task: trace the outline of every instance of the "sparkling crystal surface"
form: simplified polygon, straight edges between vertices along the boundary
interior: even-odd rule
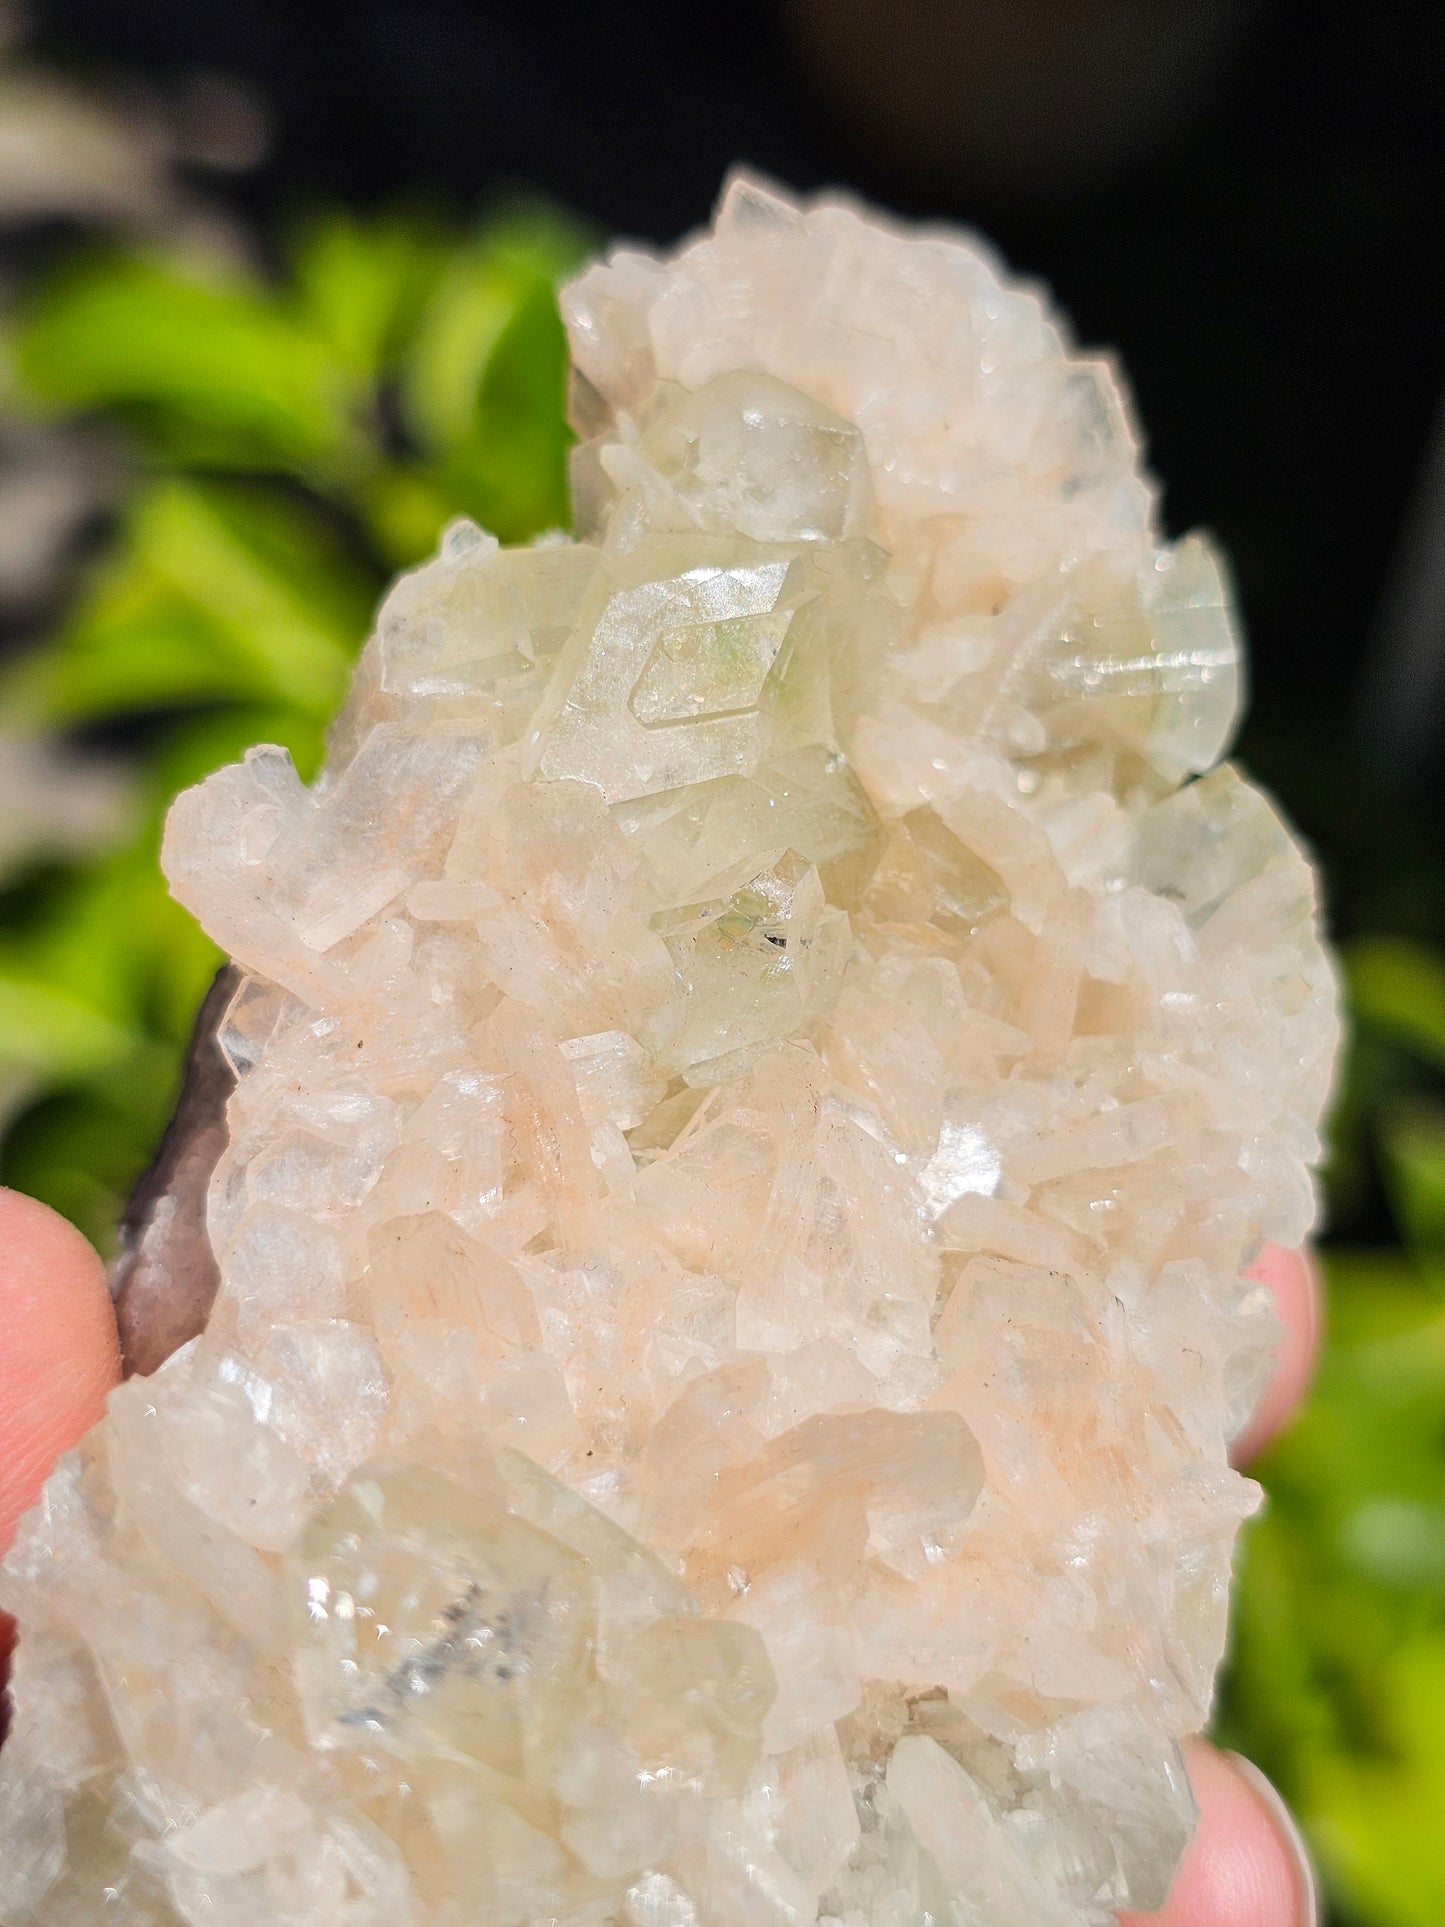
[[[1238,647],[1227,582],[1206,540],[1163,545],[1118,380],[970,238],[895,230],[830,201],[801,209],[739,178],[710,231],[667,260],[621,251],[569,287],[578,535],[508,552],[466,523],[387,597],[316,787],[264,748],[177,801],[163,852],[172,887],[244,972],[218,1035],[237,1080],[206,1217],[221,1282],[205,1333],[113,1394],[107,1419],[61,1464],[5,1565],[0,1598],[21,1620],[14,1735],[0,1758],[0,1918],[7,1922],[384,1927],[785,1927],[1079,1927],[1160,1902],[1193,1820],[1177,1742],[1204,1721],[1224,1636],[1232,1543],[1259,1494],[1226,1458],[1267,1370],[1275,1334],[1266,1294],[1242,1275],[1263,1239],[1302,1240],[1338,1023],[1308,865],[1268,802],[1221,757],[1238,707]]]

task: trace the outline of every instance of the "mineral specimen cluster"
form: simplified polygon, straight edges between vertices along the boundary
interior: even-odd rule
[[[60,1466],[4,1569],[3,1602],[21,1621],[14,1732],[0,1763],[0,1918],[13,1923],[472,1927],[1076,1927],[1160,1903],[1194,1817],[1177,1743],[1204,1721],[1224,1637],[1232,1542],[1258,1491],[1226,1463],[1275,1339],[1266,1296],[1241,1275],[1263,1239],[1302,1240],[1337,1024],[1310,869],[1267,801],[1220,758],[1238,707],[1237,635],[1218,559],[1199,537],[1164,546],[1117,381],[971,239],[896,230],[829,200],[802,209],[740,178],[710,231],[667,260],[621,251],[565,291],[574,360],[576,536],[509,551],[466,522],[388,596],[313,790],[278,749],[258,749],[175,804],[163,854],[173,889],[244,971],[220,1033],[237,1081],[207,1213],[221,1287],[205,1333],[114,1394],[106,1421]]]

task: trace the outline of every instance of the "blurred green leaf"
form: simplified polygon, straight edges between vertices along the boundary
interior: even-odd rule
[[[355,596],[334,562],[321,559],[315,531],[304,531],[303,518],[283,503],[240,491],[228,492],[176,482],[155,488],[141,501],[137,519],[138,546],[148,561],[189,605],[206,616],[223,652],[249,680],[249,693],[288,701],[309,714],[330,715],[345,691],[348,667],[366,627],[365,599]]]
[[[1445,1716],[1445,1472],[1445,1315],[1417,1260],[1400,1251],[1326,1252],[1332,1334],[1315,1386],[1297,1418],[1256,1469],[1270,1496],[1267,1510],[1245,1535],[1236,1600],[1234,1652],[1216,1723],[1220,1736],[1258,1760],[1297,1808],[1331,1891],[1371,1927],[1423,1927],[1445,1888],[1445,1834],[1420,1825],[1440,1782],[1439,1724],[1434,1724],[1428,1753],[1420,1749],[1422,1706],[1435,1723]]]
[[[218,656],[208,624],[141,565],[111,558],[98,574],[91,599],[71,616],[60,648],[21,661],[0,686],[4,710],[14,722],[63,728],[119,713],[136,712],[223,697],[233,692],[234,667]]]
[[[540,526],[567,527],[569,520],[567,458],[571,437],[560,430],[568,354],[565,337],[549,286],[538,282],[520,295],[514,314],[498,340],[480,384],[471,435],[451,447],[443,469],[474,518],[505,541],[514,541]]]
[[[1440,1310],[1425,1286],[1416,1258],[1397,1248],[1353,1249],[1349,1247],[1328,1247],[1323,1255],[1327,1292],[1328,1332],[1332,1351],[1357,1349],[1377,1339],[1406,1334],[1432,1322]]]
[[[480,406],[497,358],[531,369],[531,377],[502,374],[501,385],[522,405],[509,409],[495,391],[491,403],[498,428],[555,435],[560,425],[566,362],[554,292],[557,281],[576,266],[586,250],[586,231],[537,209],[529,216],[516,214],[483,230],[454,253],[418,323],[403,371],[402,398],[407,417],[422,446],[433,449],[450,448],[475,436]]]
[[[514,223],[461,249],[440,280],[402,361],[400,393],[404,412],[420,447],[427,451],[453,504],[507,541],[521,540],[544,526],[564,526],[567,518],[566,458],[570,440],[562,418],[568,354],[554,294],[556,278],[575,264],[582,247],[582,232],[556,223],[524,229]]]
[[[53,409],[131,412],[181,460],[190,455],[251,466],[333,463],[357,452],[354,387],[327,340],[288,316],[264,289],[241,280],[205,282],[164,261],[113,256],[76,266],[31,304],[17,331],[13,352],[18,379],[29,396]]]
[[[4,708],[27,720],[62,726],[106,715],[217,700],[281,700],[312,716],[330,716],[345,688],[349,663],[368,622],[373,583],[350,567],[308,510],[244,488],[173,479],[144,489],[132,506],[115,550],[105,558],[49,648],[22,663],[0,688]]]
[[[438,531],[459,511],[457,493],[449,481],[424,468],[395,463],[380,469],[365,481],[357,497],[371,537],[380,555],[395,568],[409,567],[426,558],[435,548]]]
[[[105,1256],[113,1251],[118,1220],[139,1165],[156,1142],[175,1099],[179,1057],[175,1046],[148,1040],[109,1071],[96,1071],[83,1080],[54,1086],[25,1112],[18,1127],[7,1138],[4,1149],[3,1180],[42,1200],[74,1222]]]
[[[408,422],[421,445],[432,450],[446,450],[473,436],[484,378],[517,310],[518,301],[530,288],[535,277],[482,241],[458,253],[444,273],[409,348],[403,375],[402,396]]]
[[[1436,1927],[1445,1915],[1445,1836],[1439,1822],[1445,1810],[1445,1755],[1439,1740],[1445,1721],[1445,1638],[1436,1631],[1405,1640],[1381,1663],[1373,1683],[1389,1745],[1381,1755],[1334,1750],[1316,1760],[1306,1776],[1301,1814],[1334,1885],[1359,1918],[1388,1927]]]
[[[292,248],[292,309],[301,328],[325,342],[339,366],[360,381],[372,381],[391,365],[453,250],[441,226],[427,219],[386,214],[368,219],[344,210],[314,216],[300,226]]]
[[[1396,1214],[1406,1237],[1427,1273],[1445,1286],[1445,1105],[1417,1100],[1400,1106],[1397,1113],[1386,1121],[1381,1133],[1387,1179]]]
[[[1406,939],[1382,936],[1359,940],[1345,948],[1344,960],[1354,1016],[1359,1023],[1370,1025],[1395,1038],[1437,1069],[1445,1070],[1445,958],[1421,944]]]
[[[120,1062],[135,1041],[131,1035],[103,1011],[60,987],[8,974],[0,962],[0,1056],[10,1064],[60,1080],[81,1070]]]

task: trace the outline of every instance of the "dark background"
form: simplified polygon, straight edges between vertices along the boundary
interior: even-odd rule
[[[704,219],[726,167],[740,158],[801,189],[841,183],[908,214],[963,220],[986,230],[1017,269],[1050,282],[1084,342],[1116,347],[1130,375],[1171,530],[1207,525],[1232,555],[1252,644],[1254,699],[1243,751],[1328,855],[1335,923],[1431,932],[1442,926],[1439,787],[1445,694],[1445,453],[1435,447],[1445,386],[1445,11],[1436,0],[1289,5],[1272,0],[673,0],[355,0],[336,5],[226,0],[54,0],[32,8],[34,50],[76,70],[146,79],[171,94],[213,71],[241,78],[271,121],[266,158],[225,190],[261,221],[318,198],[366,204],[421,193],[466,208],[516,183],[542,189],[611,232],[665,241]]]

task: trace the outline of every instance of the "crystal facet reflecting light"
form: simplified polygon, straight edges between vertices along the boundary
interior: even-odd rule
[[[1177,1743],[1204,1721],[1224,1637],[1232,1541],[1259,1494],[1225,1457],[1266,1373],[1276,1331],[1265,1294],[1241,1275],[1263,1239],[1302,1241],[1338,1024],[1310,869],[1268,802],[1220,758],[1236,718],[1239,655],[1227,584],[1206,540],[1162,546],[1118,380],[970,238],[895,230],[831,200],[801,209],[739,178],[709,231],[667,261],[623,250],[569,287],[578,536],[507,551],[466,523],[388,597],[315,788],[266,748],[179,799],[164,842],[172,889],[246,972],[220,1037],[239,1074],[207,1216],[222,1283],[206,1332],[112,1397],[108,1417],[58,1469],[5,1566],[0,1599],[21,1621],[14,1735],[0,1758],[0,1920],[158,1927],[531,1927],[1078,1927],[1160,1902],[1194,1819]]]

